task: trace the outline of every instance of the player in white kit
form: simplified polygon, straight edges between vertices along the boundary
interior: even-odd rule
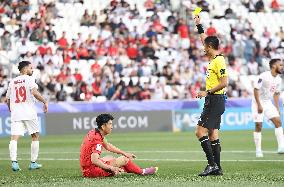
[[[38,91],[38,86],[35,82],[35,80],[32,76],[33,71],[32,64],[27,61],[23,61],[19,63],[18,68],[20,72],[20,75],[12,80],[9,85],[6,97],[8,106],[11,113],[11,140],[9,146],[10,156],[12,163],[12,171],[20,171],[19,165],[17,161],[17,142],[20,136],[23,136],[26,131],[30,134],[32,138],[31,149],[31,161],[29,169],[38,169],[42,166],[36,162],[38,156],[39,150],[39,126],[37,114],[35,106],[35,98],[40,101],[44,104],[43,109],[45,113],[48,111],[48,103],[41,95]]]
[[[281,125],[280,113],[279,104],[279,97],[281,89],[281,85],[282,81],[279,74],[281,74],[283,70],[283,62],[279,59],[272,59],[269,63],[270,67],[270,71],[267,71],[260,74],[254,85],[254,97],[252,100],[252,107],[251,105],[253,119],[255,123],[254,141],[256,148],[256,157],[263,157],[261,146],[261,142],[262,136],[261,137],[262,124],[264,115],[270,120],[272,121],[275,126],[275,134],[278,144],[278,153],[284,153],[284,144],[283,129]],[[274,100],[274,106],[271,100],[273,98]]]

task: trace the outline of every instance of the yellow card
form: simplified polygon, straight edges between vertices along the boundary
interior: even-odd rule
[[[193,14],[196,16],[199,15],[199,14],[202,10],[202,8],[198,7],[196,7],[194,11],[193,10]]]

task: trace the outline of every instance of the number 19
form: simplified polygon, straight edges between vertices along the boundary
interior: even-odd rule
[[[25,102],[26,100],[26,88],[23,86],[22,85],[19,89],[16,87],[15,86],[16,94],[16,98],[15,103]]]

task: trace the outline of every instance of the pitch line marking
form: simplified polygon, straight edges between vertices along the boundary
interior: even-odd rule
[[[206,160],[188,159],[136,159],[134,160],[141,161],[159,161],[176,162],[205,162]],[[238,160],[234,160],[230,159],[232,160],[220,160],[223,162],[284,162],[284,160],[255,160],[257,159],[250,160],[246,160],[242,159]],[[79,161],[79,159],[71,158],[40,158],[39,161]],[[20,158],[17,160],[28,161],[31,159],[20,159]],[[9,160],[11,159],[5,158],[0,158],[0,160]]]
[[[203,153],[203,151],[176,151],[158,150],[154,150],[152,151],[148,150],[144,151],[134,150],[130,150],[125,152],[143,153]],[[72,154],[79,154],[80,152],[73,151],[67,152],[54,151],[50,151],[48,152],[40,152],[39,154]],[[255,153],[255,151],[236,150],[228,151],[227,151],[226,150],[221,152],[222,153]],[[270,154],[275,154],[278,152],[274,151],[263,151],[263,153]],[[18,155],[28,155],[31,153],[27,153],[28,152],[24,153],[18,153]],[[9,154],[8,152],[6,153],[1,152],[0,155],[5,155]]]

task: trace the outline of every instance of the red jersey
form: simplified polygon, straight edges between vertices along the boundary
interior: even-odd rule
[[[97,153],[100,155],[104,146],[103,139],[104,141],[104,138],[97,129],[92,129],[94,130],[90,130],[86,136],[84,138],[81,146],[80,155],[80,165],[82,169],[90,166],[93,165],[91,159],[91,154],[93,153]]]

